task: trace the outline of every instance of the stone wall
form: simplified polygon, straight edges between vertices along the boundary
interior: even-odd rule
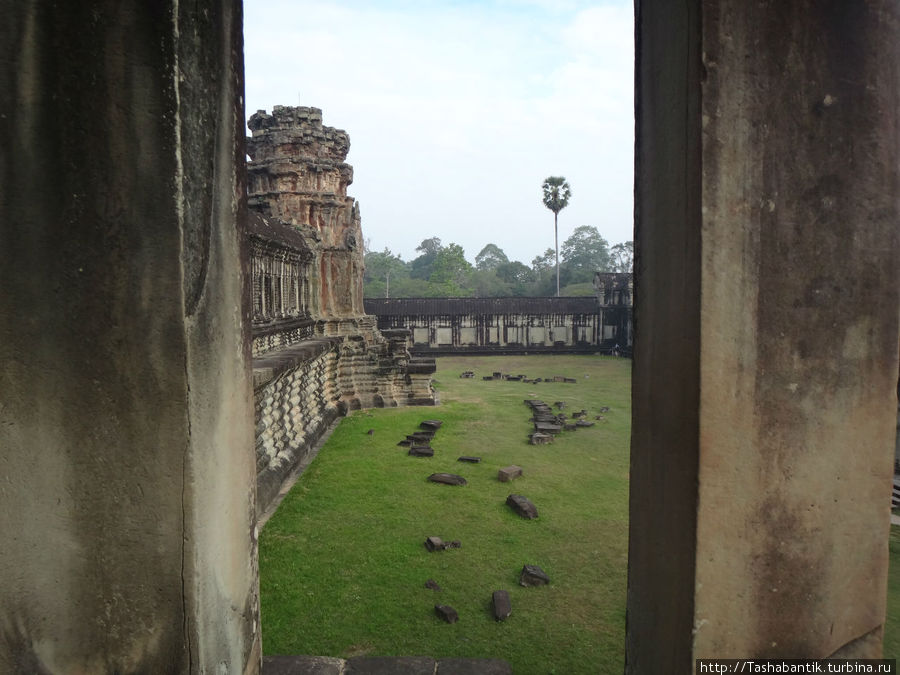
[[[333,419],[355,408],[435,404],[430,378],[435,368],[433,360],[412,359],[409,350],[409,331],[393,331],[384,336],[376,327],[375,318],[365,314],[362,301],[363,250],[360,212],[355,200],[347,195],[347,187],[352,181],[352,167],[344,162],[350,143],[345,131],[323,126],[321,111],[315,108],[275,106],[271,116],[260,110],[249,119],[252,136],[248,141],[249,204],[251,211],[245,237],[250,269],[248,283],[252,309],[252,351],[257,430],[258,511],[262,513],[277,494],[279,486],[315,444]]]
[[[260,662],[254,497],[252,393],[250,384],[249,311],[245,315],[240,257],[244,209],[241,3],[233,0],[163,3],[123,0],[85,4],[24,0],[5,4],[0,35],[0,84],[7,97],[0,123],[0,486],[0,673],[258,673]]]
[[[504,298],[429,298],[365,299],[365,309],[378,317],[378,325],[381,330],[403,328],[412,331],[413,353],[434,355],[458,353],[484,354],[547,353],[611,353],[618,344],[622,352],[630,345],[631,305],[600,305],[595,297],[537,298],[508,297]],[[625,303],[623,295],[616,297],[616,303]]]

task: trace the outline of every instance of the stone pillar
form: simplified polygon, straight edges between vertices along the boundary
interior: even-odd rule
[[[158,3],[123,0],[74,3],[24,0],[6,4],[0,31],[0,86],[8,98],[0,116],[0,532],[0,671],[38,673],[256,673],[260,663],[254,525],[255,477],[248,321],[242,296],[238,222],[244,213],[241,4],[236,0]]]
[[[864,3],[641,0],[637,5],[636,281],[627,668],[630,673],[692,672],[695,657],[879,656],[885,608],[892,453],[895,430],[900,258],[898,193],[900,20],[896,3],[880,0]]]

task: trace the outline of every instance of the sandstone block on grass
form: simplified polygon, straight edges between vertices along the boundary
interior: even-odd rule
[[[467,481],[461,476],[455,474],[445,473],[433,473],[427,479],[432,482],[450,485],[461,486],[467,485]]]
[[[512,494],[507,497],[506,502],[517,514],[526,519],[534,519],[538,518],[538,513],[536,507],[528,498],[521,495]]]
[[[504,467],[498,470],[498,479],[502,482],[509,482],[522,475],[523,473],[522,468],[516,465],[509,465],[511,466]]]
[[[433,536],[429,536],[425,541],[425,545],[426,549],[430,552],[443,551],[445,547],[443,540],[439,537]]]
[[[457,611],[449,605],[435,605],[435,611],[439,618],[440,618],[448,623],[456,623],[459,619]]]
[[[509,617],[511,613],[511,601],[508,591],[504,590],[498,590],[493,592],[492,597],[492,608],[494,617],[496,621],[502,621]]]
[[[524,565],[520,574],[519,583],[521,586],[528,587],[546,585],[550,583],[550,578],[538,565]]]
[[[434,451],[432,447],[426,446],[412,446],[408,453],[410,456],[419,457],[434,457]]]

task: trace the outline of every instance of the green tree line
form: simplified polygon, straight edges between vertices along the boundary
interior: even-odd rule
[[[467,260],[463,248],[454,242],[444,246],[439,238],[433,237],[421,242],[415,251],[420,255],[408,262],[386,248],[380,252],[367,250],[365,256],[364,297],[463,297],[556,296],[556,253],[550,247],[532,260],[530,266],[515,260],[511,261],[499,246],[489,242],[475,257],[474,265]],[[633,244],[629,241],[610,246],[594,226],[580,226],[561,245],[559,267],[560,295],[593,295],[592,280],[595,271],[632,272]]]

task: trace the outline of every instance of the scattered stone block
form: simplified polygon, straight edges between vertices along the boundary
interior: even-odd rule
[[[566,407],[566,403],[563,401],[557,401],[553,404],[560,410]]]
[[[434,450],[429,446],[412,446],[408,453],[410,456],[419,457],[434,457]]]
[[[441,427],[443,423],[441,420],[425,420],[420,423],[420,427],[423,429],[435,431]]]
[[[577,383],[577,378],[570,378],[566,377],[563,381],[566,383]]]
[[[483,378],[482,379],[486,381],[492,380],[495,379],[491,376],[483,376]]]
[[[550,578],[539,566],[533,565],[524,565],[520,574],[519,583],[521,586],[528,587],[546,585],[550,583]]]
[[[575,418],[581,418],[585,416],[586,415],[586,411],[582,409],[581,411],[577,411],[572,413],[572,417]]]
[[[461,541],[457,540],[454,540],[449,542],[445,542],[444,547],[446,549],[457,549],[461,548]]]
[[[396,445],[400,446],[407,447],[411,446],[412,441],[408,439],[406,439],[401,441]]]
[[[495,379],[501,379],[503,376],[501,372],[497,371],[492,374]]]
[[[526,519],[534,519],[538,518],[538,512],[534,504],[527,498],[521,495],[512,494],[507,497],[506,502],[517,514]]]
[[[433,473],[427,479],[432,482],[450,485],[459,486],[467,485],[467,481],[461,476],[455,474],[445,473]]]
[[[366,433],[369,435],[373,435],[374,433],[374,429],[369,429]]]
[[[459,375],[460,378],[466,378],[466,379],[475,377],[474,376],[474,372],[472,371],[465,371]]]
[[[565,431],[573,431],[577,429],[577,424],[573,423],[567,423],[563,425],[563,427]]]
[[[441,591],[441,588],[434,579],[428,579],[425,583],[425,587],[434,591]]]
[[[562,376],[554,376],[553,379],[554,382],[564,382],[564,381],[566,378]]]
[[[609,412],[610,408],[607,406],[603,406],[605,407],[601,407],[599,410],[600,413],[604,413]]]
[[[582,419],[578,419],[575,424],[578,427],[591,427],[595,425],[595,422],[590,421]]]
[[[459,618],[455,609],[447,605],[435,605],[435,611],[439,618],[451,624],[457,622]]]
[[[521,375],[513,376],[514,375],[509,375],[505,378],[509,381],[520,381],[523,379]]]
[[[535,431],[542,433],[546,433],[553,434],[558,433],[562,431],[562,427],[558,424],[554,424],[545,422],[534,422]]]
[[[553,436],[551,434],[538,432],[533,432],[535,433],[530,434],[530,444],[535,445],[541,445],[552,444],[553,440]]]
[[[435,434],[435,430],[419,430],[407,435],[407,440],[430,440],[434,438]]]
[[[441,551],[445,548],[443,540],[439,537],[433,536],[429,536],[425,541],[425,545],[426,549],[430,552]]]
[[[509,482],[523,474],[522,468],[516,465],[509,465],[511,466],[504,467],[498,470],[498,479],[502,482]]]
[[[603,420],[606,418],[602,415],[596,415],[595,418],[595,420]]]
[[[472,463],[481,463],[481,457],[467,456],[460,456],[457,461],[461,462]]]
[[[535,378],[533,381],[533,383],[539,383],[544,381],[543,378]]]
[[[511,601],[508,591],[504,590],[498,590],[493,592],[492,597],[492,604],[493,614],[496,621],[502,621],[509,617],[511,613]]]

